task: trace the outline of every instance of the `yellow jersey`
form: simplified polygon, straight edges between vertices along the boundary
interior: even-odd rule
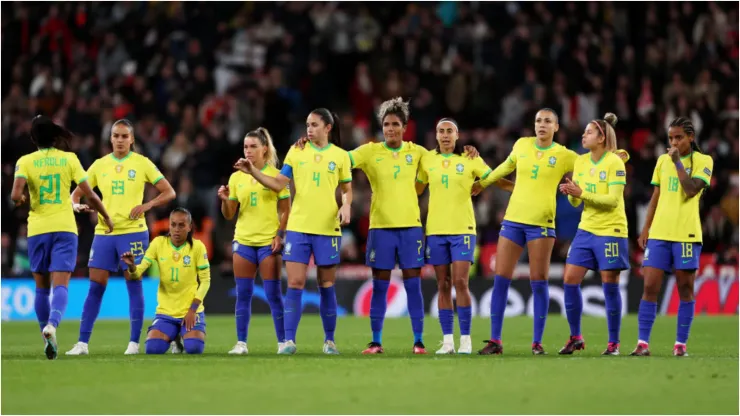
[[[72,182],[79,184],[87,180],[87,175],[75,154],[54,148],[45,148],[21,157],[16,164],[14,177],[26,179],[29,191],[30,201],[30,210],[28,220],[28,236],[57,232],[68,232],[78,234],[70,194]]]
[[[336,189],[339,184],[351,181],[351,163],[347,152],[331,143],[323,148],[318,148],[310,142],[304,149],[291,147],[283,163],[282,173],[290,171],[295,184],[295,195],[286,230],[309,234],[335,236],[341,236],[340,222],[337,215],[339,208],[336,199]]]
[[[277,211],[277,201],[291,197],[288,187],[277,193],[262,185],[250,175],[240,171],[236,171],[231,176],[228,183],[230,194],[229,200],[239,202],[239,209],[234,238],[239,244],[251,246],[263,246],[270,245],[277,232],[279,225],[279,219]],[[279,174],[279,170],[269,165],[265,165],[262,172],[271,177],[275,177]]]
[[[102,195],[102,201],[114,225],[114,231],[109,235],[117,235],[134,233],[147,230],[146,221],[144,216],[134,220],[130,219],[130,214],[132,209],[143,202],[146,183],[155,184],[164,177],[154,164],[146,157],[132,151],[122,159],[117,159],[112,153],[97,160],[88,168],[89,184],[93,188],[97,186]],[[105,223],[99,214],[98,223],[95,229],[95,234],[104,234],[107,230]]]
[[[626,184],[626,175],[625,164],[619,156],[612,152],[607,151],[598,162],[593,162],[590,153],[579,156],[575,163],[573,174],[573,180],[583,191],[584,210],[578,228],[598,236],[611,237],[627,237],[628,233],[623,191]],[[608,207],[598,201],[590,201],[590,194],[605,196],[616,204],[610,203]]]
[[[203,300],[210,286],[210,268],[207,251],[204,244],[200,240],[194,239],[192,246],[187,242],[179,247],[174,246],[169,236],[160,236],[152,240],[141,262],[133,273],[133,277],[140,277],[151,265],[156,264],[160,271],[160,280],[158,289],[156,314],[161,314],[177,318],[183,318],[187,313],[194,299],[198,298],[201,302],[196,313],[203,312],[204,308]]]
[[[413,143],[403,142],[399,148],[389,148],[386,142],[365,144],[349,152],[353,167],[363,170],[367,176],[372,189],[370,216],[370,229],[379,228],[392,228],[421,227],[418,199],[415,188],[415,180],[421,158],[428,153],[426,149]]]
[[[676,166],[666,153],[658,159],[650,184],[660,187],[660,194],[654,218],[649,233],[649,238],[653,239],[677,242],[687,242],[702,243],[702,230],[699,207],[700,199],[703,189],[692,198],[688,198],[683,189],[678,178]],[[691,155],[682,156],[681,161],[690,177],[702,179],[709,186],[713,168],[713,161],[710,156],[697,152],[693,152],[693,167]]]
[[[575,161],[578,154],[555,142],[546,148],[539,148],[536,137],[525,137],[519,139],[515,144],[508,158],[491,173],[481,184],[485,187],[505,177],[516,169],[516,180],[514,189],[510,198],[504,219],[510,221],[528,225],[551,228],[555,228],[555,222],[557,187],[564,175],[573,171]]]
[[[486,178],[492,171],[481,157],[472,160],[465,155],[449,154],[441,154],[433,150],[421,159],[418,181],[422,183],[428,183],[430,192],[429,209],[425,231],[426,235],[447,235],[476,234],[476,223],[471,196],[471,189],[476,178]]]

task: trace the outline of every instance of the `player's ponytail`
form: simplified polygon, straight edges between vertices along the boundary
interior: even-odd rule
[[[606,151],[613,152],[617,152],[617,145],[616,134],[614,128],[616,126],[618,119],[614,113],[606,113],[603,119],[591,121],[595,125],[601,136],[604,137],[604,144]]]
[[[191,230],[187,233],[186,241],[190,246],[192,248],[194,244],[193,237],[194,228],[192,215],[190,211],[183,207],[177,207],[171,211],[170,216],[176,213],[182,213],[186,215],[188,223],[191,225]]]
[[[255,130],[247,133],[246,137],[252,137],[257,138],[260,142],[267,150],[265,154],[265,162],[269,165],[273,167],[277,168],[279,163],[279,159],[273,141],[269,132],[265,127],[259,127]]]
[[[331,112],[325,108],[319,108],[312,111],[311,114],[315,114],[319,116],[326,125],[332,125],[331,129],[329,133],[329,142],[341,148],[341,127],[339,118],[337,114]]]
[[[60,150],[69,151],[70,147],[69,141],[74,137],[73,133],[55,123],[48,117],[42,115],[38,115],[32,120],[31,133],[31,141],[39,148],[49,148],[53,147]]]
[[[135,143],[134,127],[133,125],[129,120],[124,118],[125,119],[120,119],[114,122],[111,128],[111,129],[118,125],[122,125],[128,128],[130,132],[130,134],[132,138],[132,142],[130,147],[130,151],[136,152]]]

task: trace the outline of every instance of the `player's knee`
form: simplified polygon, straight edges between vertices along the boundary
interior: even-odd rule
[[[456,276],[454,280],[454,286],[457,292],[468,290],[468,277],[466,276]]]
[[[694,288],[692,282],[682,282],[677,284],[677,288],[680,300],[685,302],[694,300]]]
[[[644,287],[643,294],[645,298],[652,299],[657,299],[658,296],[661,288],[661,287],[659,283],[657,284],[646,284]]]
[[[203,340],[196,338],[186,338],[183,342],[185,350],[187,354],[202,354],[204,350],[205,346],[205,342]]]
[[[146,354],[164,354],[168,350],[170,343],[162,339],[147,339],[145,345],[145,350]]]
[[[451,279],[447,278],[442,278],[444,279],[438,279],[437,284],[438,282],[438,291],[441,293],[451,293],[452,284]]]

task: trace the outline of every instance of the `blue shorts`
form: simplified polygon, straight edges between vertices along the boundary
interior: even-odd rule
[[[78,238],[76,234],[69,232],[53,232],[32,236],[27,239],[27,246],[31,272],[36,273],[61,272],[72,272],[75,270],[77,254]]]
[[[308,264],[313,253],[315,265],[319,266],[330,266],[339,264],[340,260],[339,252],[341,241],[341,236],[332,236],[309,234],[299,232],[287,231],[285,241],[283,252],[283,260],[286,261]]]
[[[272,249],[270,245],[266,246],[253,246],[243,245],[235,241],[232,244],[232,251],[253,264],[258,265],[266,258],[273,254]]]
[[[149,231],[143,231],[141,232],[118,235],[95,235],[93,240],[88,263],[88,267],[105,270],[114,273],[120,270],[127,270],[126,264],[121,260],[121,256],[126,252],[130,251],[135,256],[135,265],[140,263],[149,245]]]
[[[183,318],[176,318],[166,315],[160,314],[156,314],[152,325],[148,328],[147,332],[153,330],[157,330],[163,333],[168,337],[170,341],[174,340],[178,335],[184,336],[188,332],[183,325]],[[196,314],[196,323],[192,330],[197,331],[206,332],[206,324],[204,311],[200,313]]]
[[[674,242],[662,240],[648,239],[647,246],[644,254],[643,263],[643,267],[651,267],[663,270],[669,274],[673,270],[695,270],[699,268],[699,260],[702,248],[702,245],[698,243],[688,243]]]
[[[400,228],[370,229],[367,242],[366,253],[366,265],[373,268],[383,270],[393,270],[397,263],[401,269],[414,269],[423,267],[424,263],[424,233],[422,227],[413,227],[409,228]]]
[[[555,238],[556,236],[554,228],[528,225],[504,220],[502,223],[501,229],[499,235],[512,241],[521,247],[524,247],[528,242],[542,238],[550,237]]]
[[[624,237],[611,237],[597,236],[585,230],[578,229],[574,239],[569,249],[566,264],[580,266],[592,270],[606,271],[611,270],[624,270],[629,269],[628,239]]]
[[[457,261],[465,261],[473,263],[476,244],[476,235],[432,235],[426,237],[426,263],[434,266],[450,264]]]

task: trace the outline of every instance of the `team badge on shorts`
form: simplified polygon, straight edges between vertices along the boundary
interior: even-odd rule
[[[376,254],[374,249],[372,249],[369,256],[369,261],[371,262],[375,262],[375,260]]]
[[[191,260],[190,256],[185,255],[183,259],[183,263],[185,266],[189,266],[191,262]]]
[[[233,242],[232,245],[232,252],[237,252],[239,244],[237,243],[239,242]]]
[[[426,257],[429,258],[431,257],[431,247],[429,246],[427,246],[425,250]]]
[[[285,246],[284,250],[284,254],[286,255],[290,255],[291,253],[292,245],[289,241]]]

